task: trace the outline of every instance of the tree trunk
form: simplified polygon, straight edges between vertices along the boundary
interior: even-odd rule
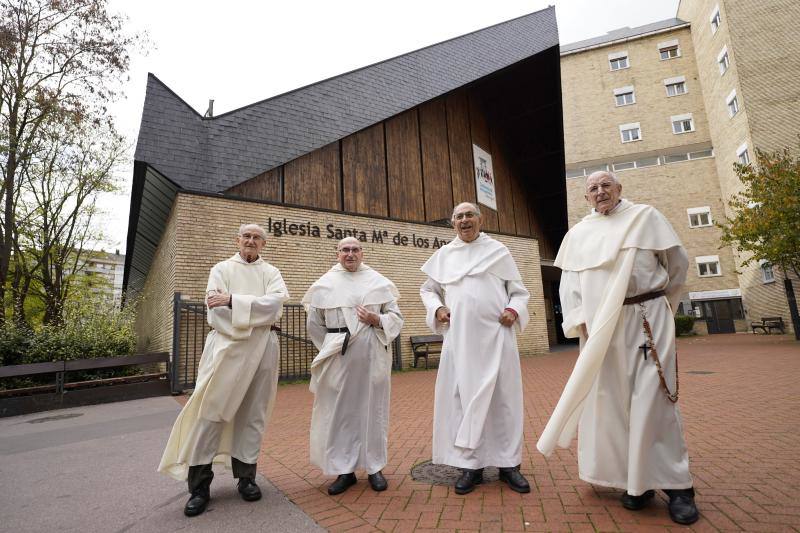
[[[800,314],[798,311],[797,303],[793,287],[792,280],[788,278],[788,276],[784,275],[784,285],[790,312],[793,327],[796,340],[800,340]]]

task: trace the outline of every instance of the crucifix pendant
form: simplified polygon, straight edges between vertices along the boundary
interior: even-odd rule
[[[645,342],[638,348],[642,349],[643,355],[645,360],[647,360],[647,351],[653,348],[646,342]]]

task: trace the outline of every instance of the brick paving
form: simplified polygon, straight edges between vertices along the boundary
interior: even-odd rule
[[[388,464],[384,470],[390,489],[378,494],[370,489],[364,472],[358,472],[359,482],[342,495],[330,498],[325,491],[331,480],[308,462],[308,435],[312,398],[306,384],[280,386],[258,469],[318,523],[332,531],[679,531],[800,531],[800,384],[800,344],[787,336],[760,336],[738,334],[679,339],[681,405],[701,519],[689,529],[670,522],[662,493],[649,508],[635,513],[622,508],[618,501],[620,491],[593,486],[578,479],[575,445],[546,459],[535,448],[536,441],[559,396],[578,352],[573,350],[521,360],[525,395],[525,434],[522,470],[532,484],[532,493],[521,496],[499,483],[483,485],[467,496],[456,495],[451,488],[413,481],[409,472],[415,464],[430,459],[435,370],[397,373],[393,378]]]

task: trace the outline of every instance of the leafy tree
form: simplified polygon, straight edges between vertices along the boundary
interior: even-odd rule
[[[0,166],[2,170],[2,185],[0,195],[0,301],[4,303],[17,225],[15,201],[19,198],[20,175],[40,150],[46,150],[46,130],[56,124],[90,124],[100,116],[110,122],[105,106],[118,96],[119,81],[129,68],[129,52],[137,43],[138,36],[126,34],[123,30],[124,17],[108,13],[106,0],[0,0]],[[5,322],[5,305],[0,305],[0,323]]]
[[[48,129],[47,148],[31,159],[21,182],[22,198],[17,207],[19,215],[24,221],[15,253],[15,264],[19,263],[18,258],[26,258],[29,265],[26,270],[29,279],[39,282],[25,287],[40,290],[34,292],[44,304],[44,324],[57,324],[61,322],[63,307],[70,293],[72,281],[84,268],[88,260],[87,246],[102,239],[104,235],[96,223],[98,193],[117,191],[116,169],[124,159],[126,147],[123,139],[107,124],[59,124]]]
[[[727,220],[727,224],[721,225],[723,232],[723,241],[751,253],[743,262],[743,266],[765,260],[800,277],[800,157],[794,156],[787,149],[781,152],[766,152],[756,149],[756,162],[753,166],[736,164],[736,171],[744,187],[740,193],[732,197],[729,204],[736,214]]]
[[[791,280],[785,275],[791,272],[800,279],[800,156],[791,154],[790,150],[767,152],[756,149],[756,164],[735,165],[736,172],[744,187],[741,192],[730,198],[729,205],[736,214],[724,224],[719,225],[723,232],[722,241],[748,253],[741,265],[746,266],[755,262],[765,261],[779,267],[784,273],[784,281],[796,335],[800,335],[795,299]]]

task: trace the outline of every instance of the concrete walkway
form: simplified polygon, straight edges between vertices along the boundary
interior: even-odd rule
[[[185,485],[156,473],[155,469],[180,406],[171,396],[141,400],[45,412],[0,420],[0,531],[17,532],[164,532],[183,531],[224,532],[267,531],[293,532],[321,530],[310,518],[263,477],[257,479],[264,495],[261,501],[250,503],[241,501],[231,474],[215,466],[216,476],[212,486],[212,499],[206,514],[189,519],[181,512],[188,497]]]

